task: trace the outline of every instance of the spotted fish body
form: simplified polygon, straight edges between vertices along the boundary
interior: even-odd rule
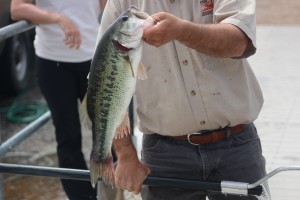
[[[88,87],[86,96],[81,106],[81,121],[86,125],[91,128],[93,136],[93,144],[90,159],[91,182],[94,187],[100,177],[105,183],[113,184],[114,180],[114,173],[113,162],[111,152],[112,142],[115,137],[119,137],[116,133],[117,128],[124,124],[126,117],[127,110],[134,92],[137,78],[139,76],[146,76],[140,63],[142,52],[142,40],[143,30],[151,24],[154,24],[154,20],[145,13],[141,12],[137,8],[132,6],[113,23],[104,33],[97,46],[91,66],[89,77]]]

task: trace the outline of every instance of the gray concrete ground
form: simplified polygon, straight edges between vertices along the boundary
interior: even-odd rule
[[[300,166],[300,147],[299,143],[300,137],[300,106],[299,102],[300,98],[300,41],[297,37],[300,35],[300,26],[285,25],[275,26],[259,25],[257,28],[257,43],[258,49],[256,54],[252,57],[249,60],[257,76],[263,90],[265,101],[262,111],[255,123],[257,126],[262,143],[264,155],[266,157],[268,173],[278,167],[285,166]],[[273,200],[294,199],[300,199],[300,171],[288,171],[275,176],[269,180],[269,183]]]

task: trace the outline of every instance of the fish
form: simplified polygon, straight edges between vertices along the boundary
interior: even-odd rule
[[[83,126],[91,130],[92,134],[92,148],[90,156],[90,169],[91,183],[94,188],[100,178],[104,183],[114,185],[114,167],[112,154],[111,152],[113,139],[118,139],[131,134],[128,115],[128,108],[134,93],[137,79],[145,80],[147,76],[145,69],[141,62],[143,42],[142,36],[145,29],[154,25],[155,21],[151,16],[134,6],[130,6],[129,9],[119,16],[103,33],[96,47],[92,61],[88,78],[88,86],[86,94],[80,106],[80,119]]]

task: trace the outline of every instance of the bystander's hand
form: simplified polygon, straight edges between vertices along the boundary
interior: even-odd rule
[[[81,43],[81,37],[80,32],[76,25],[67,17],[63,15],[59,15],[58,20],[58,24],[61,28],[65,34],[65,38],[64,40],[65,44],[69,46],[70,48],[74,48],[78,49],[80,47]]]

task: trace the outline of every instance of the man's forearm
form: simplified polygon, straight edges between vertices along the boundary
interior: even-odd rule
[[[247,36],[237,27],[233,25],[229,24],[198,24],[192,23],[188,21],[183,21],[181,24],[181,30],[182,34],[176,39],[181,42],[187,46],[196,50],[202,53],[218,57],[239,57],[243,55],[249,41],[251,42]]]
[[[114,139],[113,142],[114,149],[117,155],[118,159],[118,160],[122,160],[127,158],[130,157],[136,157],[138,159],[136,150],[134,145],[130,136],[129,136],[118,139]]]
[[[150,169],[139,161],[136,150],[133,144],[130,135],[121,139],[115,139],[113,142],[114,148],[117,154],[118,160],[116,169],[115,174],[115,184],[117,188],[125,189],[136,194],[140,193],[142,185],[144,181],[149,174],[150,173]]]

